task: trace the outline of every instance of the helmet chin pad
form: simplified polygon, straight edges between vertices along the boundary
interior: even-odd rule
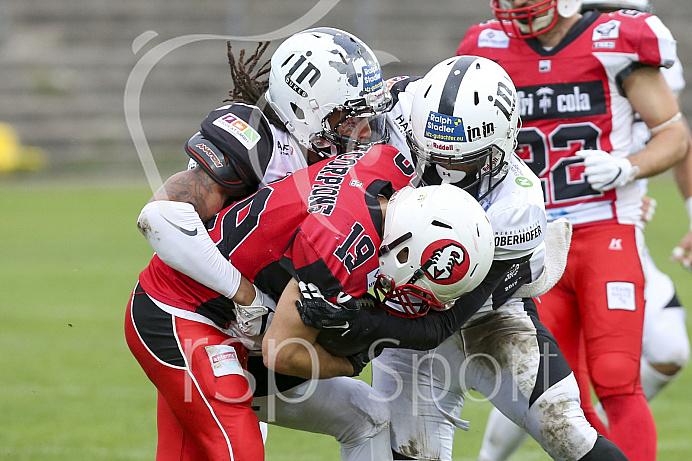
[[[459,182],[466,178],[467,174],[465,171],[455,170],[446,168],[442,165],[438,164],[434,164],[438,175],[441,178],[443,183],[449,183],[454,184]]]

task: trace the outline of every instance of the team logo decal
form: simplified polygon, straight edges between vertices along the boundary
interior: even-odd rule
[[[305,56],[301,55],[289,70],[284,77],[286,83],[291,89],[304,98],[308,98],[308,94],[301,86],[307,79],[307,83],[310,87],[314,86],[321,76],[321,72],[311,62],[307,62],[307,58]],[[284,64],[284,67],[290,61],[290,57]],[[308,56],[310,56],[312,52],[307,52]]]
[[[434,242],[427,246],[422,253],[421,262],[422,265],[429,261],[433,261],[426,270],[426,276],[437,283],[443,285],[450,285],[459,281],[467,274],[470,264],[468,253],[465,249],[459,242],[448,239],[442,239]]]
[[[592,41],[602,40],[607,39],[617,39],[619,36],[620,21],[616,20],[612,20],[600,25],[595,28],[592,35]]]

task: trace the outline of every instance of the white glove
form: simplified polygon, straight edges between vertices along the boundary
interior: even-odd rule
[[[276,306],[274,301],[255,286],[256,295],[252,303],[248,306],[239,305],[236,302],[235,309],[237,329],[246,335],[251,336],[258,336],[265,333],[273,317]]]
[[[639,172],[639,167],[632,165],[628,159],[615,157],[604,151],[600,150],[580,150],[575,153],[584,160],[586,178],[592,188],[598,191],[605,191],[620,187],[634,180]]]

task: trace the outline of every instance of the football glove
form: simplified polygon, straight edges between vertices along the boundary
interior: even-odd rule
[[[248,306],[241,305],[236,303],[235,308],[237,327],[244,334],[250,336],[258,336],[265,333],[273,317],[276,307],[275,301],[254,286],[256,295],[252,303]]]
[[[584,160],[586,178],[592,188],[598,191],[607,191],[624,185],[634,180],[640,171],[638,167],[632,165],[628,159],[615,157],[604,151],[600,150],[580,150],[575,153]]]
[[[319,289],[313,284],[300,281],[299,286],[301,294],[301,299],[296,301],[296,306],[303,321],[307,326],[321,330],[330,329],[348,331],[351,326],[351,322],[356,318],[362,306],[367,303],[374,303],[373,300],[368,299],[361,301],[343,292],[339,293],[336,298],[336,303],[332,303],[324,297]]]

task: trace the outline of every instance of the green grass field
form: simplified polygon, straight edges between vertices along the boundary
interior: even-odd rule
[[[151,194],[142,181],[142,187],[47,186],[0,179],[0,418],[0,460],[154,460],[156,438],[155,419],[155,391],[125,346],[122,324],[126,302],[140,271],[153,253],[134,225],[139,211]],[[652,181],[652,195],[659,200],[658,214],[647,230],[647,240],[658,266],[673,277],[682,303],[692,307],[691,275],[667,259],[670,251],[689,225],[679,195],[668,178]],[[692,374],[688,369],[651,404],[658,425],[660,461],[689,461],[692,457],[692,400],[688,397],[692,386]],[[267,460],[339,460],[338,444],[329,437],[270,427],[267,449]],[[457,433],[454,460],[475,460],[490,406],[487,402],[468,401],[462,416],[471,421],[471,431]],[[549,459],[535,443],[527,443],[514,460],[544,460]]]

